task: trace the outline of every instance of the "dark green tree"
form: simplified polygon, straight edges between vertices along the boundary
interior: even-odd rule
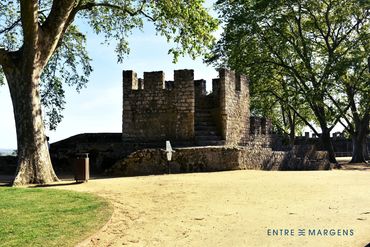
[[[289,142],[290,146],[294,146],[295,137],[297,133],[302,131],[305,126],[309,125],[317,135],[316,129],[311,125],[312,115],[305,102],[300,95],[295,94],[295,90],[290,85],[288,76],[283,76],[283,71],[277,71],[266,66],[261,66],[249,71],[245,71],[242,73],[248,73],[251,81],[250,85],[251,95],[251,111],[253,115],[256,115],[268,117],[272,122],[277,132],[285,134],[289,136]],[[254,83],[258,81],[264,83]],[[243,70],[243,68],[239,68],[238,69]]]
[[[341,118],[340,122],[352,139],[353,146],[352,163],[365,163],[369,157],[367,147],[367,138],[369,134],[370,110],[370,67],[367,69],[366,54],[362,54],[364,59],[353,59],[353,56],[349,54],[347,57],[346,62],[351,69],[345,72],[347,73],[337,78],[340,83],[332,87],[335,94],[331,99],[334,106],[334,110],[341,112]],[[369,46],[368,41],[365,45]]]
[[[127,38],[133,29],[142,27],[145,20],[153,23],[158,34],[162,35],[179,45],[169,51],[175,58],[188,53],[192,58],[202,53],[213,41],[211,33],[217,26],[217,21],[211,17],[203,7],[203,0],[191,0],[183,1],[165,0],[161,1],[153,0],[28,0],[15,1],[11,0],[0,1],[0,77],[5,76],[10,92],[13,105],[18,147],[18,169],[13,185],[20,185],[30,183],[49,183],[57,180],[51,164],[44,133],[44,126],[41,102],[45,105],[47,123],[53,129],[61,120],[61,111],[64,106],[64,95],[63,84],[74,86],[79,90],[87,83],[88,77],[92,70],[89,57],[85,49],[86,36],[79,31],[75,20],[79,19],[79,23],[85,23],[91,26],[96,33],[104,35],[107,42],[117,42],[116,51],[118,55],[118,60],[122,61],[128,50]]]
[[[347,95],[348,99],[347,103],[340,104],[340,110],[334,105],[333,100],[342,102],[337,90],[342,90],[340,85],[347,81],[343,79],[350,74],[356,77],[368,78],[368,72],[363,72],[367,65],[365,57],[370,53],[368,44],[370,32],[369,24],[370,20],[369,1],[351,0],[308,0],[288,1],[249,0],[245,1],[237,0],[218,0],[217,5],[222,19],[225,24],[224,32],[221,39],[214,48],[210,61],[220,61],[232,68],[248,74],[254,74],[254,79],[251,83],[271,85],[267,77],[274,77],[276,73],[288,79],[284,81],[289,84],[289,90],[310,109],[314,118],[321,130],[320,134],[322,143],[328,152],[331,162],[336,162],[334,150],[330,138],[330,132],[346,113],[353,114],[349,101],[361,102],[357,99],[362,96],[361,107],[357,107],[357,112],[361,109],[360,119],[366,117],[366,102],[370,99],[358,94],[359,90],[355,90],[353,94]],[[289,103],[291,110],[296,110],[298,105]],[[368,82],[361,91],[367,91],[370,86]],[[283,83],[279,89],[284,90]]]

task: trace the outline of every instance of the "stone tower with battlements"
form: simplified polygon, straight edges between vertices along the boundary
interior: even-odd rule
[[[133,143],[161,143],[165,140],[184,145],[247,145],[249,138],[250,121],[249,100],[249,89],[247,77],[222,68],[219,72],[219,78],[212,80],[212,93],[206,94],[206,82],[202,80],[194,80],[193,70],[174,70],[174,81],[165,81],[164,72],[144,72],[144,79],[139,79],[134,71],[123,71],[123,95],[122,138],[124,142]]]

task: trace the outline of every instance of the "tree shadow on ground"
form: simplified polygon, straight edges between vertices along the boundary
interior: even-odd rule
[[[369,164],[361,163],[344,163],[346,164],[341,164],[341,170],[345,170],[360,171],[370,171],[370,166]]]
[[[84,182],[70,181],[60,181],[62,182],[58,182],[51,184],[44,184],[34,185],[30,185],[30,187],[40,188],[41,186],[41,188],[52,187],[66,186],[73,185],[78,185],[83,183]]]

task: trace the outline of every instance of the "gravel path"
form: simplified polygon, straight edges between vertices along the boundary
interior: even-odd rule
[[[330,246],[345,246],[362,247],[370,242],[370,173],[365,171],[276,172],[252,171],[233,171],[230,172],[186,174],[92,180],[85,184],[60,186],[54,188],[91,192],[107,198],[114,206],[115,210],[111,220],[106,227],[80,246],[223,246]],[[289,231],[289,236],[269,236],[269,231],[284,229]],[[352,231],[354,236],[338,236],[346,233]],[[312,235],[314,229],[315,236],[308,236],[310,230]]]

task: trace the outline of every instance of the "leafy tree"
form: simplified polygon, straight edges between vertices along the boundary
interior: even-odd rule
[[[161,1],[151,0],[24,0],[17,1],[7,0],[0,2],[0,77],[5,76],[10,92],[13,105],[17,136],[19,162],[16,176],[13,185],[19,185],[29,183],[46,183],[58,180],[52,168],[45,138],[41,102],[45,105],[47,122],[51,128],[55,128],[62,118],[61,112],[64,106],[64,93],[63,84],[74,86],[78,90],[84,87],[92,70],[89,57],[85,49],[86,36],[78,30],[78,26],[74,21],[78,19],[90,25],[97,34],[104,34],[107,43],[113,40],[117,42],[116,50],[119,62],[123,60],[125,54],[129,51],[127,38],[133,28],[142,28],[145,20],[152,22],[158,34],[165,36],[168,40],[172,40],[179,45],[168,51],[173,54],[175,61],[178,56],[189,54],[193,57],[202,53],[204,49],[212,43],[213,39],[211,32],[216,29],[217,23],[202,6],[202,0],[191,0],[183,1],[165,0]]]
[[[342,76],[337,79],[341,82],[336,86],[335,90],[337,97],[332,97],[331,99],[337,111],[342,112],[342,118],[340,122],[352,138],[353,148],[352,163],[365,163],[369,157],[367,147],[367,137],[369,133],[370,111],[370,68],[366,67],[368,62],[370,67],[370,60],[366,63],[366,54],[363,54],[363,59],[353,61],[352,56],[348,56],[347,64],[350,64],[350,69]],[[369,46],[370,44],[367,43],[363,45]],[[349,105],[349,109],[347,112],[346,110]]]
[[[220,41],[213,49],[213,56],[208,59],[224,62],[231,67],[251,73],[255,73],[255,84],[269,84],[264,75],[274,77],[277,73],[288,79],[289,87],[297,98],[304,101],[311,111],[315,121],[321,128],[321,141],[328,152],[331,162],[336,162],[334,150],[330,138],[330,132],[334,127],[351,108],[350,104],[340,105],[341,112],[334,106],[333,99],[336,101],[340,100],[339,85],[345,82],[344,78],[349,74],[359,77],[368,77],[364,71],[364,57],[368,55],[370,50],[368,44],[370,32],[369,24],[370,18],[369,1],[353,0],[300,0],[296,1],[288,0],[284,1],[252,0],[243,1],[239,0],[218,0],[217,5],[225,25],[224,32]],[[357,92],[349,96],[356,102],[359,96]],[[287,102],[293,111],[298,107]],[[364,91],[367,91],[370,84],[366,83]],[[369,97],[362,99],[368,102]]]
[[[290,146],[294,146],[295,137],[297,132],[301,132],[306,125],[309,125],[316,131],[310,123],[312,119],[312,115],[305,104],[304,99],[298,95],[295,94],[295,90],[290,87],[289,77],[283,75],[283,71],[277,71],[266,66],[260,66],[247,70],[243,67],[237,69],[249,75],[251,82],[250,86],[251,94],[251,108],[252,114],[265,116],[269,118],[279,133],[283,133],[289,135],[289,140]]]

